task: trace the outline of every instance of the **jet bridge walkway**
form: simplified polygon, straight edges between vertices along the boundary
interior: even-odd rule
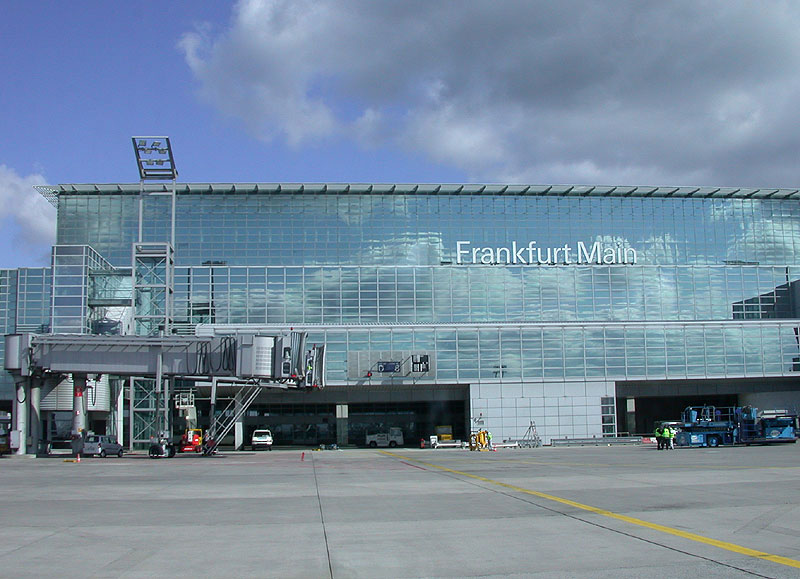
[[[27,425],[27,403],[31,399],[31,415],[38,421],[38,402],[42,384],[60,382],[67,374],[73,378],[73,438],[85,431],[87,426],[84,396],[88,376],[105,374],[114,376],[151,378],[157,405],[157,432],[171,432],[170,400],[176,378],[216,383],[220,380],[240,386],[242,392],[231,421],[213,422],[211,432],[218,441],[230,430],[264,388],[299,389],[324,387],[324,346],[315,346],[309,351],[305,350],[306,332],[289,331],[271,334],[229,329],[220,335],[186,336],[116,336],[33,334],[11,334],[5,336],[5,369],[14,376],[17,392],[17,430],[31,433],[32,448],[37,449],[40,424]],[[21,436],[20,454],[26,453],[25,436]],[[222,416],[229,417],[232,413],[224,412]]]

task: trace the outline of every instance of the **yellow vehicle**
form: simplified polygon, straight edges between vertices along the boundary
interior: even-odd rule
[[[492,450],[491,440],[491,436],[488,430],[479,430],[479,431],[472,433],[470,437],[469,448],[472,451],[476,450],[481,451],[485,451]]]

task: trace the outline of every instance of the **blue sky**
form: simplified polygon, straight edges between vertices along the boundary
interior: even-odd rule
[[[800,185],[799,124],[800,7],[794,3],[621,1],[608,4],[578,0],[559,2],[300,1],[49,2],[32,1],[0,3],[0,239],[0,267],[44,266],[54,235],[54,212],[31,187],[38,184],[138,182],[130,136],[170,135],[181,181],[476,182],[587,183],[623,185],[702,185],[791,188]]]

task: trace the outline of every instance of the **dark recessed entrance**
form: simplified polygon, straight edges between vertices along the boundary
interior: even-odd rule
[[[329,387],[321,391],[305,392],[269,392],[261,396],[249,408],[244,419],[244,439],[246,447],[254,430],[262,428],[271,429],[275,446],[295,445],[312,446],[340,443],[345,437],[348,445],[365,446],[367,434],[388,433],[390,428],[398,427],[403,431],[404,446],[416,446],[437,432],[437,427],[449,427],[454,439],[467,440],[469,417],[469,387],[462,385],[412,385],[368,387]],[[207,400],[197,400],[201,428],[207,428],[209,405]],[[232,434],[222,444],[233,444]],[[338,416],[346,405],[346,417]]]
[[[683,410],[689,406],[703,406],[728,407],[740,405],[740,396],[746,394],[791,391],[799,389],[800,381],[796,378],[732,378],[728,379],[666,380],[616,382],[617,402],[617,416],[618,432],[628,432],[632,434],[648,435],[652,433],[656,421],[669,420],[681,420]],[[635,412],[628,412],[628,399],[634,399]]]

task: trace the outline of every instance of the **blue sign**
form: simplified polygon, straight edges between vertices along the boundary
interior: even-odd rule
[[[395,373],[400,372],[401,362],[393,361],[387,362],[377,362],[377,372],[382,373]]]

